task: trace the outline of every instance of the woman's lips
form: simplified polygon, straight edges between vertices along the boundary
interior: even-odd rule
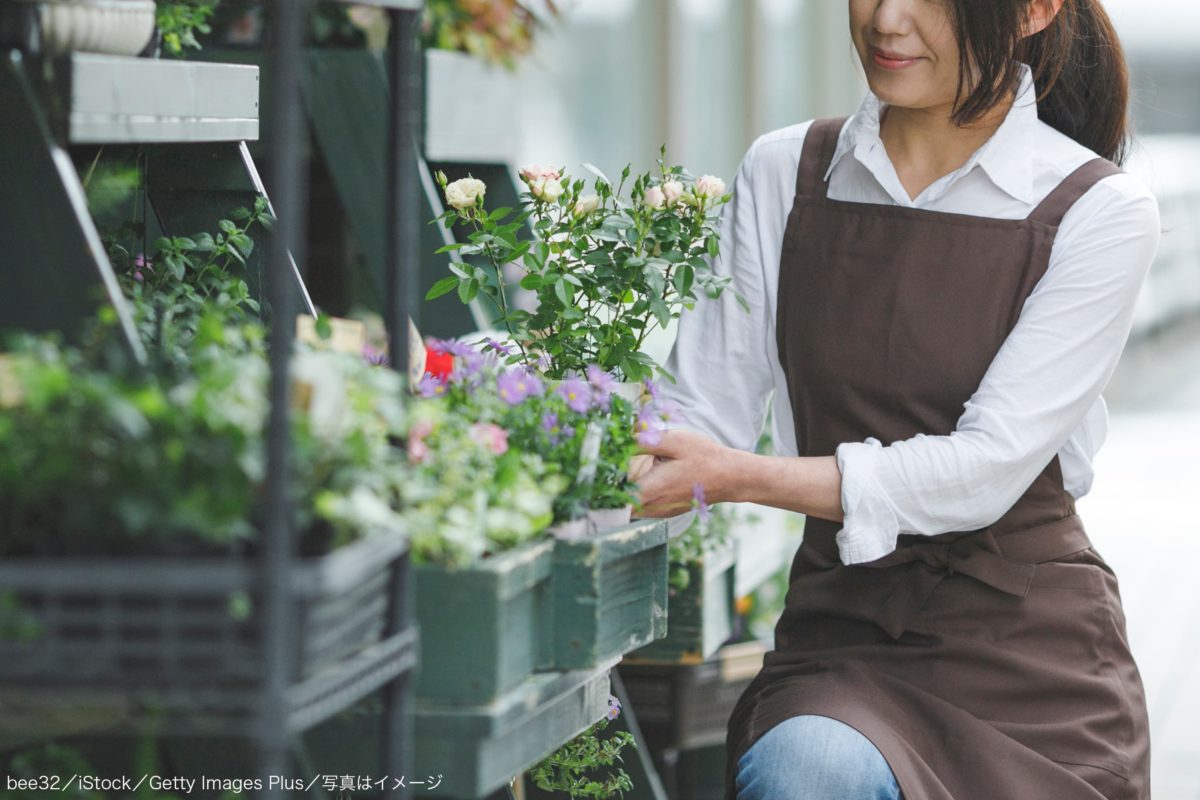
[[[919,57],[912,57],[874,47],[870,48],[874,62],[881,67],[892,70],[900,70],[912,66],[922,59]]]

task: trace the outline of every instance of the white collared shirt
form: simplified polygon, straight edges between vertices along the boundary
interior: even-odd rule
[[[1067,492],[1078,499],[1092,487],[1092,460],[1107,434],[1107,410],[1100,393],[1113,373],[1131,327],[1136,298],[1158,246],[1160,227],[1157,200],[1137,178],[1123,173],[1100,180],[1067,212],[1057,233],[1048,269],[1025,303],[1020,316],[949,436],[925,435],[883,446],[875,439],[840,444],[835,453],[842,476],[843,529],[836,535],[842,560],[848,564],[874,560],[894,551],[898,533],[933,534],[986,527],[1004,515],[1057,452]],[[730,447],[752,451],[772,407],[775,453],[797,455],[791,405],[776,346],[775,321],[781,246],[794,195],[797,170],[808,122],[769,132],[751,144],[732,183],[734,198],[722,213],[720,255],[709,263],[716,274],[733,276],[732,287],[750,303],[748,314],[727,291],[718,302],[703,298],[679,320],[678,336],[665,365],[679,383],[663,382],[663,393],[678,403],[684,418],[674,426],[697,430]],[[935,181],[915,198],[907,196],[878,134],[882,103],[870,91],[842,131],[828,175],[828,196],[837,200],[901,206],[1006,219],[1024,218],[1073,170],[1096,155],[1038,119],[1030,70],[1024,65],[1018,97],[1003,123],[961,168]],[[672,531],[690,519],[690,513],[673,519]],[[845,336],[855,336],[853,319],[845,320]]]

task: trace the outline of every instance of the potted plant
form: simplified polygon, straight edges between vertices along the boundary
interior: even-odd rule
[[[425,387],[427,398],[414,402],[407,447],[414,474],[403,490],[406,525],[412,536],[416,584],[416,615],[423,632],[423,663],[417,679],[417,696],[446,703],[473,705],[489,702],[520,684],[535,670],[551,666],[549,619],[553,612],[551,579],[553,542],[542,534],[553,518],[553,499],[565,487],[565,479],[538,455],[509,446],[506,431],[492,421],[481,420],[469,403],[443,402]]]
[[[425,49],[426,115],[425,149],[428,160],[442,162],[505,163],[511,160],[519,146],[518,129],[510,123],[511,109],[517,105],[517,83],[513,73],[519,60],[530,52],[538,31],[560,13],[554,0],[542,3],[546,16],[539,16],[528,3],[515,0],[431,0],[426,5],[422,26],[422,39]]]
[[[657,520],[629,525],[628,515],[631,505],[629,465],[637,446],[637,420],[647,418],[645,409],[635,415],[632,404],[612,392],[613,377],[593,367],[587,371],[588,379],[567,379],[552,387],[524,366],[502,367],[510,352],[501,342],[485,341],[480,349],[464,342],[435,342],[431,350],[448,354],[449,360],[432,359],[415,390],[429,397],[436,397],[471,421],[491,423],[504,431],[506,444],[534,453],[555,466],[565,481],[554,502],[554,525],[547,530],[555,538],[554,555],[553,666],[560,669],[584,669],[654,640],[665,632],[666,570],[666,523]],[[621,516],[614,524],[586,514],[594,502],[606,505]]]
[[[651,661],[694,664],[701,663],[720,648],[732,635],[736,600],[735,574],[737,550],[732,528],[738,520],[738,511],[726,504],[710,507],[706,504],[702,487],[696,485],[693,504],[699,513],[686,531],[671,541],[670,556],[668,631],[665,637],[632,653],[630,661]]]
[[[534,798],[568,797],[572,800],[583,798],[602,800],[633,789],[633,783],[628,774],[621,768],[601,774],[601,770],[611,768],[622,759],[621,752],[627,746],[637,747],[633,734],[626,730],[604,735],[610,723],[620,717],[621,705],[616,695],[609,695],[608,710],[605,717],[540,761],[528,774],[534,786],[526,790],[527,795]]]
[[[481,294],[495,305],[501,323],[517,345],[506,361],[538,369],[551,380],[581,375],[592,363],[627,383],[657,377],[674,378],[641,350],[647,336],[696,304],[702,294],[715,301],[726,290],[732,278],[713,274],[708,259],[719,251],[719,209],[732,198],[721,179],[711,176],[693,177],[680,166],[667,167],[663,150],[658,174],[637,175],[625,197],[630,170],[626,167],[617,186],[596,169],[591,192],[583,179],[573,180],[557,168],[534,166],[522,168],[524,209],[485,208],[486,184],[469,176],[449,184],[444,174],[437,173],[449,209],[436,219],[466,231],[466,240],[439,249],[483,258],[490,269],[463,263],[451,264],[451,275],[437,282],[426,295],[427,301],[455,291],[465,304]],[[504,275],[510,263],[524,273],[519,286],[536,294],[535,309],[530,311],[514,307]],[[518,241],[517,232],[531,225],[538,239]],[[747,311],[749,305],[735,292],[735,297]]]
[[[54,55],[77,51],[117,55],[137,55],[145,49],[154,32],[156,7],[154,0],[35,0],[19,0],[0,11],[0,29],[13,25],[24,27],[31,23],[36,32],[34,42],[21,42],[39,46],[41,51]]]

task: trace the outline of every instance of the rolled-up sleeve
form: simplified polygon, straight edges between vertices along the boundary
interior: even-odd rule
[[[837,538],[842,561],[848,564],[874,560],[894,551],[899,533],[932,534],[981,528],[994,523],[1015,503],[1065,443],[1090,410],[1111,377],[1130,333],[1136,300],[1161,238],[1159,212],[1155,199],[1130,176],[1121,174],[1096,185],[1073,206],[1059,228],[1047,271],[1024,304],[1018,319],[950,435],[920,435],[885,446],[876,439],[840,444],[835,455],[842,474],[841,496],[845,519]]]

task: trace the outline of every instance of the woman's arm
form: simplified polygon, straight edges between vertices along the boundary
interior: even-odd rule
[[[921,435],[884,447],[876,440],[841,444],[835,458],[773,459],[749,454],[711,451],[694,440],[664,441],[657,454],[681,459],[658,467],[643,481],[646,498],[677,503],[692,479],[711,482],[704,485],[713,501],[752,501],[836,520],[844,513],[844,528],[837,538],[844,563],[871,561],[893,551],[899,532],[932,535],[948,531],[976,529],[991,524],[1010,508],[1070,436],[1109,380],[1129,334],[1137,296],[1159,242],[1159,216],[1156,201],[1128,175],[1095,186],[1068,213],[1054,245],[1049,268],[1025,304],[1019,318],[950,436]],[[688,448],[704,455],[700,460],[687,455]]]

